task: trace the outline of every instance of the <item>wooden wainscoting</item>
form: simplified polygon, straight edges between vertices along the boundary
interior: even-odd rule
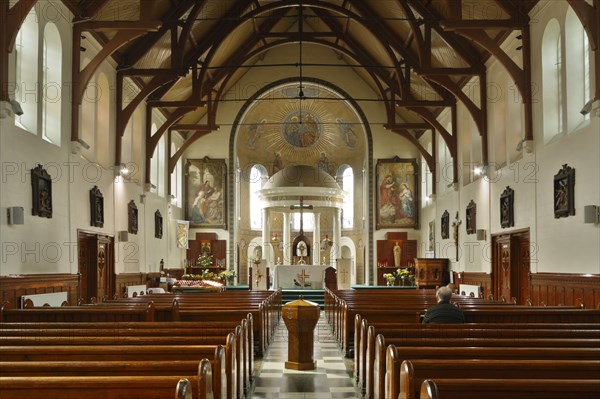
[[[20,308],[21,296],[26,295],[60,292],[68,292],[68,301],[70,305],[76,305],[79,295],[80,275],[76,274],[30,274],[28,275],[0,276],[0,296],[3,302],[9,301],[14,308]]]
[[[587,309],[596,309],[600,304],[600,275],[566,274],[568,273],[531,273],[531,293],[533,305],[562,305],[569,306],[576,305],[580,299]]]
[[[462,273],[453,272],[454,283],[456,284],[457,288],[461,284],[475,285],[481,287],[485,299],[491,292],[491,274],[480,272],[460,272]]]
[[[146,284],[146,275],[142,273],[122,273],[120,274],[116,274],[116,295],[120,297],[124,297],[127,291],[127,286],[138,285]]]

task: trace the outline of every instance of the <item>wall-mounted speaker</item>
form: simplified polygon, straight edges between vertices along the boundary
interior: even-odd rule
[[[588,205],[584,206],[584,223],[590,223],[599,224],[600,222],[600,207],[593,205]]]
[[[7,208],[7,223],[10,225],[23,225],[24,223],[24,208],[22,207],[11,207]]]
[[[483,229],[480,229],[476,230],[476,236],[477,240],[482,241],[486,240],[486,231]]]
[[[119,231],[118,234],[118,238],[119,242],[127,242],[128,240],[128,231]]]

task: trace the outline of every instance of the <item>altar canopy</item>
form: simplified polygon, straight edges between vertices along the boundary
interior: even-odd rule
[[[294,289],[323,289],[324,285],[324,270],[331,266],[325,265],[279,265],[274,268],[273,275],[273,288]]]

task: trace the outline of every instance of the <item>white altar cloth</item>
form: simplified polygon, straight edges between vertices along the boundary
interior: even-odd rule
[[[273,271],[273,288],[298,289],[323,289],[324,283],[324,270],[331,266],[325,265],[276,265]]]

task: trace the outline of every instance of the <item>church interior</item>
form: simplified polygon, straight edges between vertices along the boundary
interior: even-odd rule
[[[113,322],[137,321],[202,323],[201,308],[215,305],[214,328],[237,306],[248,311],[237,335],[239,379],[234,385],[226,349],[217,378],[217,358],[201,365],[212,384],[177,385],[177,395],[198,397],[214,389],[214,397],[389,397],[403,386],[387,385],[371,369],[386,368],[386,351],[366,355],[368,327],[353,323],[361,308],[373,323],[408,322],[435,302],[435,289],[451,283],[468,323],[498,320],[470,308],[478,300],[527,312],[585,310],[590,313],[539,319],[546,323],[600,323],[600,0],[4,0],[0,6],[0,163],[3,171],[0,186],[0,324],[45,320],[17,315],[19,308],[32,306],[39,313],[47,300],[80,311],[113,306]],[[282,304],[304,292],[308,301],[313,290],[322,298],[322,316],[316,328],[317,369],[327,368],[326,379],[306,383],[302,374],[282,376],[273,363],[274,352],[285,356]],[[393,315],[374,312],[369,302],[407,305]],[[160,326],[184,343],[186,327]],[[201,306],[184,293],[209,290]],[[253,374],[253,357],[262,358],[262,381]],[[335,383],[349,366],[354,383]],[[332,368],[325,367],[340,349],[346,357]],[[595,351],[586,367],[599,369],[600,355]],[[292,396],[329,389],[326,396]],[[271,390],[285,376],[287,389]],[[583,332],[581,338],[600,339],[594,332]],[[532,323],[503,313],[505,320]],[[51,320],[70,322],[71,314]],[[597,381],[584,389],[600,391]],[[308,384],[309,388],[294,391],[295,384]]]

